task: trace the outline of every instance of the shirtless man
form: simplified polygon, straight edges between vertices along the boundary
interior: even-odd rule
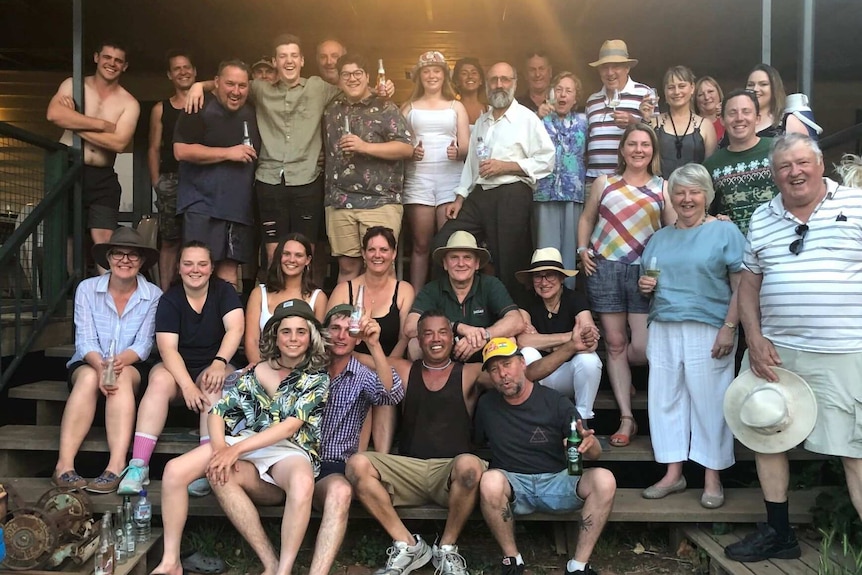
[[[133,137],[140,111],[138,101],[120,85],[119,79],[128,66],[126,59],[126,50],[115,42],[103,42],[94,54],[95,74],[84,78],[84,113],[77,112],[73,96],[73,81],[71,77],[63,81],[48,106],[46,119],[65,130],[59,142],[72,146],[73,132],[77,133],[84,141],[83,202],[86,229],[90,230],[90,234],[94,244],[106,243],[117,226],[121,188],[116,174],[113,169],[116,155],[125,149]],[[106,273],[104,269],[98,267],[100,273]]]
[[[178,163],[173,153],[173,134],[177,119],[183,110],[189,89],[196,79],[196,69],[187,53],[173,50],[167,53],[167,76],[173,86],[174,94],[168,99],[157,102],[152,108],[149,125],[148,167],[153,187],[157,197],[156,202],[159,214],[159,232],[161,243],[159,262],[159,283],[163,291],[167,291],[175,275],[179,243],[182,237],[181,219],[176,214],[178,175]]]

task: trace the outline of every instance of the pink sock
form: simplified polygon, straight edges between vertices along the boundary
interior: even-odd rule
[[[139,433],[136,432],[134,436],[133,451],[133,458],[142,459],[145,465],[149,465],[150,460],[158,439],[158,437],[147,434]]]
[[[210,437],[208,436],[201,436],[199,442],[200,445],[202,445],[206,444],[210,442]]]

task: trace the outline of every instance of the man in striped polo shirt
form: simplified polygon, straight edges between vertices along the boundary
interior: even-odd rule
[[[862,190],[841,186],[824,176],[823,156],[816,142],[806,135],[790,133],[775,139],[770,156],[771,169],[781,194],[759,207],[751,217],[741,282],[738,293],[739,310],[749,347],[743,359],[743,370],[749,365],[756,376],[775,382],[779,381],[771,367],[780,366],[796,373],[808,382],[817,400],[817,422],[804,444],[806,450],[841,457],[852,503],[862,518],[862,309]],[[756,561],[772,558],[799,558],[801,551],[788,519],[789,462],[786,454],[756,454],[757,468],[767,510],[767,524],[754,533],[724,549],[727,557],[740,561]]]
[[[620,140],[625,129],[628,125],[645,121],[652,117],[657,104],[651,97],[651,87],[635,81],[629,75],[630,71],[639,61],[629,57],[627,46],[623,40],[606,40],[601,47],[598,60],[588,65],[597,68],[603,85],[602,89],[588,97],[585,110],[588,118],[588,135],[586,184],[585,189],[589,191],[593,180],[599,176],[613,174],[617,166],[617,156]]]

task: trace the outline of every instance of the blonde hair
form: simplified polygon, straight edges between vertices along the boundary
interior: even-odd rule
[[[862,157],[850,153],[843,155],[839,163],[835,165],[835,171],[841,178],[844,185],[848,187],[858,188],[862,188]]]
[[[438,64],[432,64],[429,66],[435,66],[440,67],[443,71],[443,83],[441,89],[441,95],[448,101],[452,101],[457,99],[456,91],[452,83],[449,70],[448,65]],[[421,68],[417,68],[412,76],[414,87],[409,100],[412,102],[415,101],[424,95],[424,87],[421,81]]]
[[[636,131],[642,131],[647,133],[652,143],[653,153],[652,159],[647,168],[648,173],[652,175],[661,174],[660,153],[657,137],[652,127],[647,124],[639,123],[628,125],[621,138],[618,148],[618,161],[616,173],[622,175],[626,169],[627,165],[623,156],[623,151],[626,143],[631,134]]]
[[[309,331],[310,339],[309,345],[302,363],[302,369],[309,371],[318,371],[327,367],[329,362],[327,351],[330,342],[317,326],[315,322],[305,319]],[[281,321],[266,326],[261,334],[259,348],[262,360],[276,359],[281,355],[277,343],[277,334]]]

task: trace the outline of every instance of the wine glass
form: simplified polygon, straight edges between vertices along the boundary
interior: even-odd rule
[[[547,103],[552,106],[556,106],[556,97],[555,90],[552,86],[549,91],[549,94],[547,99]]]
[[[645,275],[653,278],[658,279],[660,274],[660,269],[657,263],[657,258],[654,256],[650,258],[649,263],[645,270]]]
[[[620,94],[619,90],[615,89],[608,103],[609,107],[611,107],[614,112],[616,112],[616,108],[620,105],[621,101],[620,100]]]

